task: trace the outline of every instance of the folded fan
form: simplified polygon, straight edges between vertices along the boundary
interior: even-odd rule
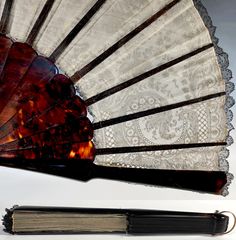
[[[152,210],[122,209],[80,208],[52,207],[22,206],[15,206],[10,209],[6,209],[6,214],[3,218],[4,231],[14,234],[79,234],[84,233],[88,234],[97,233],[122,233],[138,235],[163,234],[201,234],[222,235],[231,232],[235,226],[235,217],[233,213],[227,212],[203,213],[163,211]],[[232,215],[234,219],[234,223],[232,228],[228,231],[229,219],[228,214]]]
[[[207,27],[212,27],[208,15],[203,23],[205,10],[199,1],[185,0],[118,0],[91,0],[87,1],[45,0],[8,0],[1,1],[0,44],[1,53],[0,61],[0,165],[28,169],[84,180],[94,177],[99,177],[188,189],[225,195],[232,175],[228,173],[227,154],[226,145],[230,143],[229,131],[232,129],[230,108],[233,104],[233,100],[229,95],[233,89],[233,84],[229,81],[231,74],[226,65],[217,61],[226,59],[224,53],[217,45],[217,41]]]

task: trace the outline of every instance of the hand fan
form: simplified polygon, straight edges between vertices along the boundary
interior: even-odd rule
[[[211,21],[200,1],[184,0],[69,0],[1,0],[0,41],[0,165],[26,169],[83,180],[99,177],[155,185],[226,195],[228,185],[233,176],[228,171],[226,146],[232,142],[230,136],[232,114],[229,109],[233,104],[233,99],[229,95],[235,86],[230,81],[231,73],[227,68],[227,55],[218,47]]]
[[[53,207],[43,206],[19,206],[15,205],[10,209],[6,209],[6,214],[3,218],[4,231],[13,234],[68,234],[117,233],[121,234],[123,233],[135,235],[152,235],[157,234],[161,235],[186,234],[196,235],[199,234],[210,234],[214,236],[230,233],[234,229],[236,219],[234,213],[226,211],[211,213],[183,212],[172,211],[137,209],[118,209],[86,208]],[[231,228],[229,226],[231,221],[227,215],[232,215],[234,222]]]

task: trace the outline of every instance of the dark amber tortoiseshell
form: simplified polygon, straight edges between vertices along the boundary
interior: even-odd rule
[[[6,60],[8,55],[9,50],[12,44],[13,43],[11,39],[3,35],[1,36],[0,34],[0,50],[1,48],[0,55],[0,74],[1,74],[5,65]],[[0,84],[1,86],[1,81]]]
[[[63,75],[58,73],[58,69],[51,61],[44,57],[38,56],[32,47],[26,44],[16,42],[12,44],[9,38],[2,36],[0,38],[0,45],[5,53],[0,55],[0,64],[3,63],[2,72],[0,76],[1,83],[0,110],[0,156],[10,158],[20,157],[27,159],[81,159],[94,160],[94,146],[92,142],[93,130],[90,120],[86,117],[87,113],[86,106],[82,99],[76,94],[73,84],[70,79]]]

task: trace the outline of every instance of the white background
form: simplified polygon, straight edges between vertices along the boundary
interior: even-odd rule
[[[0,167],[0,214],[3,215],[5,207],[10,207],[15,204],[24,205],[51,205],[85,207],[118,207],[129,208],[127,207],[141,208],[168,209],[186,211],[190,210],[195,211],[233,210],[236,212],[236,179],[230,187],[230,196],[224,197],[178,190],[145,186],[105,180],[92,180],[87,183],[31,172]],[[236,0],[202,0],[207,7],[215,25],[218,27],[216,34],[220,39],[220,45],[225,51],[229,53],[231,70],[236,70],[236,11]],[[230,170],[236,177],[236,146],[235,144],[230,147],[231,154],[229,160],[231,166]],[[208,239],[208,237],[155,237],[155,239]],[[65,239],[65,237],[61,236],[34,236],[34,239]],[[71,236],[66,239],[94,239],[94,236]],[[5,234],[0,230],[0,239],[10,239],[15,238]],[[224,237],[218,237],[221,239],[236,239],[234,234]],[[14,236],[20,239],[33,239],[29,236]],[[232,134],[235,140],[236,138],[235,130]],[[96,239],[104,239],[104,236],[99,236]],[[214,200],[204,202],[195,200]],[[142,239],[152,239],[152,237],[143,237]],[[236,116],[236,107],[234,106],[233,110]],[[106,236],[105,239],[110,239],[111,236]],[[113,239],[121,237],[112,236]],[[176,200],[190,200],[188,201],[178,201]],[[235,200],[234,203],[228,200]]]

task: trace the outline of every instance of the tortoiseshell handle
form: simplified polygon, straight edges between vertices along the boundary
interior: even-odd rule
[[[194,213],[163,211],[158,212],[156,211],[152,212],[138,211],[132,211],[128,216],[128,224],[129,222],[128,232],[132,234],[208,234],[215,235],[222,234],[226,233],[228,226],[229,217],[223,214],[217,213]]]
[[[97,178],[116,180],[127,182],[138,183],[149,185],[191,190],[208,193],[221,194],[227,181],[227,176],[225,172],[217,171],[198,171],[176,170],[144,169],[109,167],[95,165],[91,160],[74,160],[70,159],[66,160],[46,159],[34,159],[34,160],[19,158],[0,158],[0,166],[4,166],[9,167],[23,169],[55,175],[83,181],[88,181],[92,179]]]

